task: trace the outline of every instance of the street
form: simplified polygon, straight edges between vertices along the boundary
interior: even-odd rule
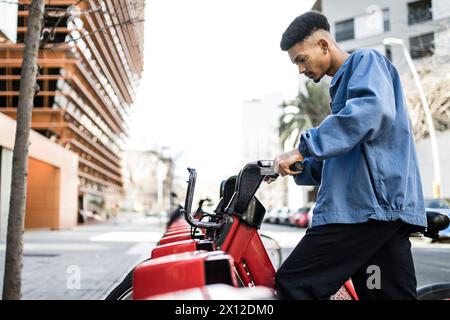
[[[25,242],[23,267],[23,299],[89,299],[104,299],[113,287],[118,284],[128,271],[139,262],[149,257],[151,250],[163,234],[164,226],[162,221],[155,217],[145,217],[141,215],[130,214],[120,216],[116,224],[111,222],[77,227],[70,230],[55,231],[45,230],[26,231],[24,236]],[[439,282],[450,281],[450,244],[437,243],[433,244],[426,239],[412,239],[414,259],[417,274],[418,286]],[[278,241],[282,248],[283,260],[287,257],[304,234],[306,229],[268,224],[264,224],[260,231],[272,237]],[[0,285],[2,286],[4,267],[5,243],[0,243]]]

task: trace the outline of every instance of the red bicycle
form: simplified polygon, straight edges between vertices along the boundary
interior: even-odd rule
[[[274,175],[272,161],[258,161],[247,164],[237,176],[233,176],[222,182],[220,189],[220,201],[213,214],[204,213],[199,221],[191,213],[191,209],[197,175],[195,169],[189,169],[189,177],[184,208],[180,207],[182,216],[170,224],[165,235],[151,254],[151,258],[137,265],[127,276],[109,295],[106,299],[153,299],[169,294],[174,298],[174,293],[191,289],[206,290],[213,284],[221,283],[233,287],[264,287],[272,289],[272,298],[276,299],[274,276],[276,272],[258,232],[264,218],[265,208],[255,196],[256,191],[266,177]],[[441,283],[418,289],[418,299],[450,299],[450,283]],[[436,237],[439,231],[446,228],[449,223],[448,217],[435,212],[427,212],[428,226],[425,236]],[[359,299],[350,278],[331,299]],[[206,294],[211,297],[218,295]]]

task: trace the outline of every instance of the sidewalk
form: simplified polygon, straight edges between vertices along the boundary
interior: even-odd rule
[[[71,230],[52,231],[48,230],[28,231],[24,234],[24,246],[22,294],[23,299],[73,299],[77,300],[96,299],[103,299],[114,286],[118,284],[128,271],[141,261],[149,257],[151,250],[162,236],[164,229],[164,223],[157,218],[133,214],[125,214],[118,217],[117,224],[107,223],[83,226],[79,226]],[[3,282],[5,247],[5,243],[0,243],[0,288],[3,288]]]

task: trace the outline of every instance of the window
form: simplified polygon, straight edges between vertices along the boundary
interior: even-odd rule
[[[431,20],[432,18],[432,5],[431,0],[420,0],[422,1],[417,1],[409,3],[408,4],[408,21],[409,25],[411,25]]]
[[[15,42],[20,43],[24,43],[25,35],[26,34],[22,32],[18,32],[17,35],[17,41]]]
[[[43,96],[35,96],[34,98],[33,105],[34,107],[38,107],[39,108],[44,106],[44,101]]]
[[[36,129],[38,130],[34,130],[36,131],[40,134],[48,138],[50,138],[55,135],[56,135],[55,133],[47,129]]]
[[[65,12],[67,11],[68,7],[67,5],[52,5],[50,6],[46,6],[46,11],[53,11],[58,13]],[[80,0],[79,2],[81,2]]]
[[[354,20],[353,18],[351,19],[336,23],[335,27],[336,29],[335,31],[336,41],[342,41],[347,40],[354,39]]]
[[[409,38],[410,52],[411,56],[413,59],[425,57],[433,55],[434,53],[435,46],[434,45],[434,33],[427,33],[429,34],[425,34],[418,36]]]
[[[44,85],[44,81],[42,80],[37,80],[37,84],[39,88],[39,91],[43,91],[45,90]]]
[[[12,83],[12,90],[15,91],[20,91],[20,80],[13,80]]]
[[[18,19],[18,27],[25,27],[27,22],[24,16],[19,16]]]
[[[48,68],[47,69],[47,73],[45,74],[52,75],[59,75],[60,73],[60,68],[58,67],[50,67]]]
[[[0,108],[4,108],[7,107],[7,97],[5,96],[0,96]]]
[[[54,40],[50,42],[55,43],[61,43],[66,41],[66,34],[64,33],[56,33],[54,37]]]
[[[44,21],[45,27],[66,27],[67,25],[67,19],[69,18],[65,17],[61,18],[61,20],[59,20],[60,18],[59,16],[53,17],[55,16],[46,16]]]
[[[49,80],[48,83],[48,91],[56,91],[57,89],[57,80]]]
[[[50,108],[54,107],[56,108],[56,106],[54,106],[54,104],[55,96],[49,96],[48,99],[48,107],[50,107]]]
[[[384,32],[386,32],[390,31],[390,13],[389,8],[385,8],[384,10],[383,8],[383,20]]]

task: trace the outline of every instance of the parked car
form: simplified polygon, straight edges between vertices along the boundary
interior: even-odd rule
[[[450,203],[443,199],[425,199],[425,207],[428,209],[434,209],[432,210],[440,213],[445,214],[450,217]],[[442,239],[447,238],[445,239],[450,239],[450,225],[449,227],[439,232],[439,238]]]
[[[310,208],[311,207],[302,207],[300,208],[292,211],[289,215],[289,223],[294,226],[301,227],[306,227],[309,225],[309,221],[308,212]]]
[[[264,218],[264,222],[270,223],[274,223],[275,219],[275,214],[276,210],[273,208],[271,208],[267,210],[265,215]]]
[[[425,205],[426,209],[434,209],[432,210],[440,213],[445,214],[450,217],[450,203],[447,201],[443,199],[425,199]],[[450,239],[450,225],[449,227],[439,232],[439,235],[441,239]],[[313,203],[310,208],[308,212],[308,227],[311,225],[314,207],[315,207],[315,203]]]
[[[289,214],[292,210],[287,207],[282,207],[276,211],[276,223],[283,224],[289,224],[289,218],[288,220]]]

